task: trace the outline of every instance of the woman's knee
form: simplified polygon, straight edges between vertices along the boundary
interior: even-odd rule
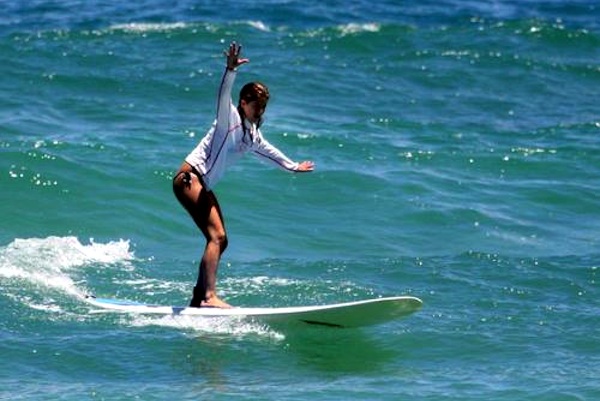
[[[224,231],[216,234],[211,238],[211,241],[216,244],[219,248],[221,253],[223,253],[226,249],[228,245],[228,240],[227,235]]]

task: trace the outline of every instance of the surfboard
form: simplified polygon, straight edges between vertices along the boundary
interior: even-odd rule
[[[369,299],[335,304],[308,306],[276,307],[238,307],[230,309],[210,308],[200,308],[147,304],[133,301],[87,296],[86,301],[95,307],[111,311],[140,314],[196,316],[210,318],[236,318],[260,320],[266,323],[299,323],[324,326],[345,328],[371,326],[386,323],[409,315],[420,309],[423,302],[418,298],[410,296],[403,296]]]

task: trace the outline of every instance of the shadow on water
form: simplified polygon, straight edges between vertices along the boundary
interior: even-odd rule
[[[217,336],[204,336],[196,338],[198,348],[189,353],[187,357],[194,371],[201,371],[205,374],[211,371],[216,373],[213,378],[218,378],[222,369],[226,371],[240,368],[244,365],[253,366],[259,365],[266,369],[276,371],[282,366],[291,369],[295,367],[301,371],[314,370],[321,372],[349,374],[363,374],[380,370],[387,363],[394,359],[395,352],[377,339],[375,333],[364,329],[348,329],[310,326],[306,325],[298,326],[277,327],[282,338],[267,338],[260,336],[231,337]]]
[[[309,327],[286,333],[286,350],[290,353],[297,356],[301,364],[323,371],[335,373],[366,373],[375,371],[388,362],[392,360],[394,356],[393,352],[377,343],[370,330]]]

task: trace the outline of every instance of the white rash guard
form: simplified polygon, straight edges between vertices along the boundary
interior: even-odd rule
[[[219,89],[217,105],[217,119],[204,137],[192,152],[186,157],[185,161],[196,169],[202,176],[206,189],[211,190],[224,174],[226,168],[235,162],[246,152],[250,152],[267,160],[288,171],[297,171],[298,163],[291,160],[275,147],[265,140],[256,125],[245,119],[246,129],[246,135],[242,126],[242,120],[237,109],[232,102],[231,93],[236,72],[226,69]]]

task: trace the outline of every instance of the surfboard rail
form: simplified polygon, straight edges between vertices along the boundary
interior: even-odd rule
[[[277,307],[237,307],[229,309],[211,308],[198,308],[182,306],[173,306],[141,303],[135,301],[87,296],[86,301],[90,304],[100,309],[119,312],[141,314],[198,316],[203,317],[227,317],[250,318],[258,319],[270,323],[302,322],[308,324],[335,327],[356,327],[376,325],[404,317],[413,313],[421,308],[422,302],[419,298],[411,296],[401,296],[377,298],[324,305]]]

